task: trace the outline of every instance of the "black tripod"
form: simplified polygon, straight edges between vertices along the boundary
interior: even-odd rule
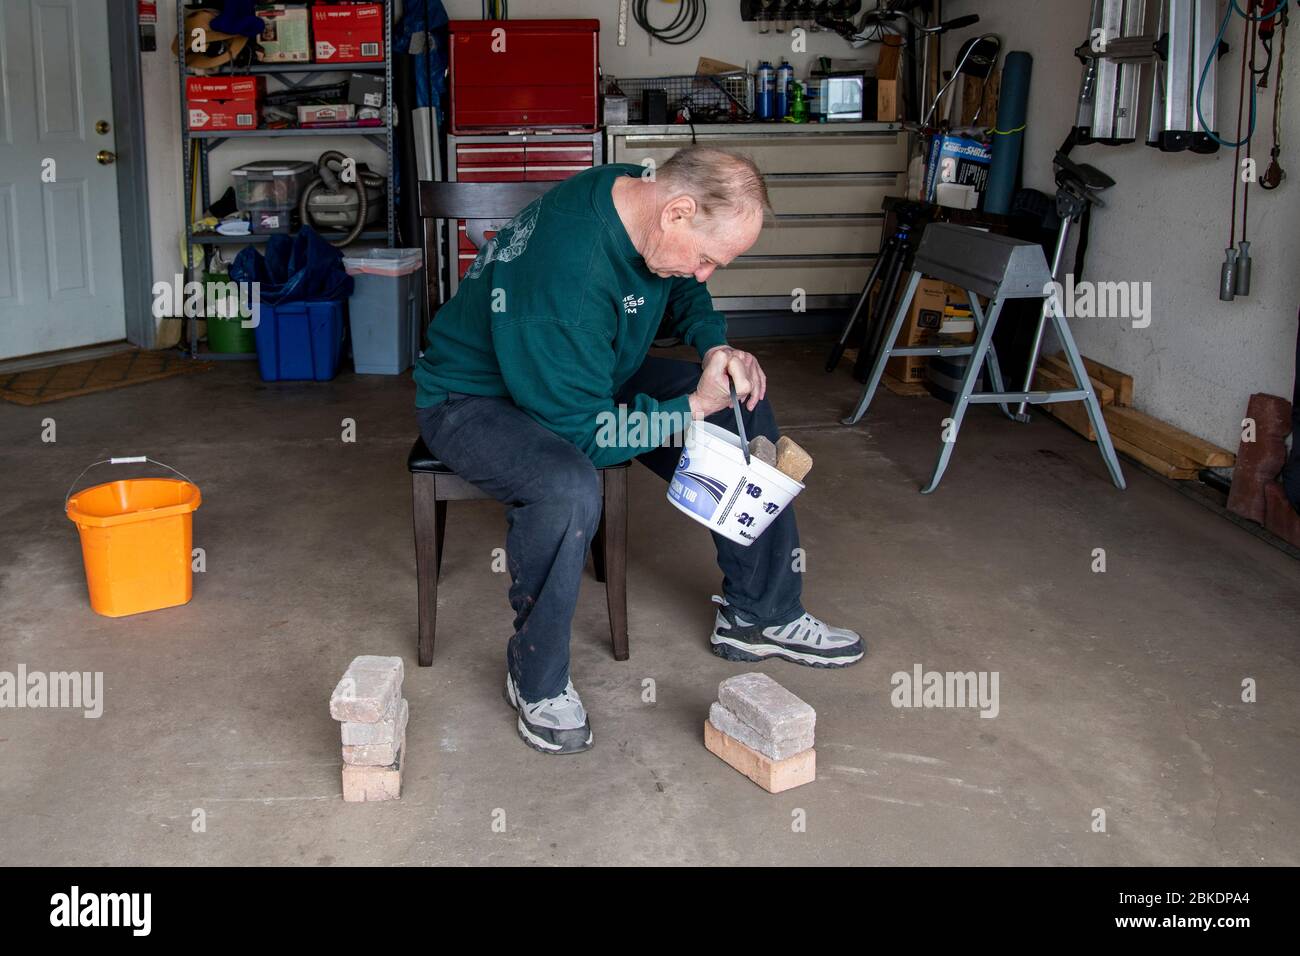
[[[912,240],[914,230],[929,217],[931,208],[928,204],[908,201],[886,200],[887,209],[892,206],[896,220],[895,230],[885,237],[879,253],[858,299],[836,343],[829,354],[825,368],[827,372],[832,372],[840,362],[860,316],[864,323],[863,340],[852,372],[856,380],[865,382],[876,356],[885,345],[884,338],[889,322],[890,311],[902,275],[909,271],[913,255]],[[882,279],[874,321],[871,312],[871,292],[878,279]]]

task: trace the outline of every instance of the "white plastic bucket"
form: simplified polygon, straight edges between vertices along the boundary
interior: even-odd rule
[[[746,466],[739,436],[707,422],[693,420],[687,430],[684,449],[668,487],[667,498],[679,510],[732,541],[745,546],[751,545],[803,489],[804,485],[755,457]]]

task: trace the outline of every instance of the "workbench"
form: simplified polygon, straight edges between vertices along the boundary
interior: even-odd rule
[[[864,122],[813,124],[773,123],[709,124],[648,126],[614,126],[605,128],[605,161],[640,164],[649,159],[660,165],[678,149],[695,143],[736,151],[752,159],[764,175],[775,216],[752,249],[710,278],[708,286],[716,304],[724,311],[790,311],[795,290],[804,290],[806,310],[849,307],[859,292],[879,250],[884,218],[883,197],[905,192],[909,134],[897,123]]]

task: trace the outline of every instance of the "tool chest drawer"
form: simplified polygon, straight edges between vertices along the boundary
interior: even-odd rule
[[[781,308],[790,309],[792,289],[804,289],[810,296],[814,289],[820,295],[855,295],[859,293],[875,257],[822,258],[773,256],[743,258],[714,273],[707,283],[711,295],[716,299],[751,297],[769,297],[781,303]]]
[[[897,194],[906,187],[906,175],[882,173],[845,176],[841,178],[810,176],[766,176],[765,180],[772,209],[778,215],[833,215],[838,214],[880,212],[884,197]]]
[[[600,135],[568,132],[530,132],[509,134],[455,135],[448,136],[449,150],[448,180],[458,182],[560,181],[599,164],[602,156],[602,140]],[[477,249],[466,234],[464,221],[458,221],[451,247],[456,267],[450,280],[453,292],[477,255]]]
[[[764,228],[754,246],[746,254],[750,256],[781,255],[828,255],[861,254],[861,250],[874,250],[879,247],[884,220],[883,216],[844,216],[828,217],[809,215],[779,217]]]
[[[513,143],[490,143],[456,142],[455,147],[455,164],[457,168],[489,166],[522,166],[525,161],[525,147],[523,142]]]

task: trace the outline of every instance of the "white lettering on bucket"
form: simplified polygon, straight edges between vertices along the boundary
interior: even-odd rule
[[[689,426],[683,453],[668,487],[667,498],[676,508],[730,540],[747,546],[759,537],[805,486],[755,457],[746,464],[738,436],[710,423],[695,421]]]

